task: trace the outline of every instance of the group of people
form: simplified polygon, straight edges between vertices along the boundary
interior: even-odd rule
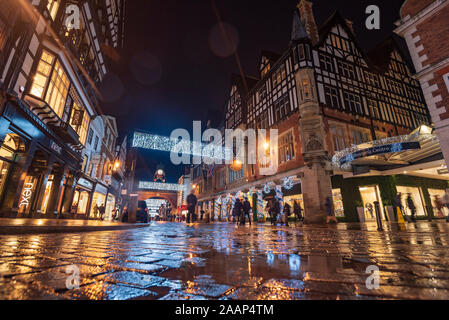
[[[173,210],[170,204],[169,203],[165,204],[162,204],[158,210],[157,209],[160,219],[167,221],[174,222],[176,218],[176,216],[173,212]]]
[[[99,218],[100,220],[104,220],[105,216],[105,205],[103,204],[99,206],[98,205],[97,203],[96,203],[93,209],[94,220]]]
[[[443,198],[437,195],[434,196],[434,203],[437,210],[436,214],[440,217],[445,217],[444,210],[445,206],[449,211],[449,194],[446,192]],[[416,216],[417,208],[411,193],[407,193],[406,199],[405,203],[410,213],[410,217],[411,221],[416,221]],[[400,209],[403,214],[405,213],[404,208],[402,202],[402,193],[398,193],[395,199],[395,207]],[[445,219],[449,222],[449,216]]]
[[[251,205],[247,198],[248,197],[244,197],[243,202],[238,198],[237,198],[233,209],[232,212],[233,221],[238,224],[238,222],[241,226],[246,224],[245,219],[246,221],[246,217],[248,217],[249,224],[251,225],[251,219],[250,214],[252,211]]]

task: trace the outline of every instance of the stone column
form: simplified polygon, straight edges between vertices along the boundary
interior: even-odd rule
[[[327,197],[332,198],[331,173],[327,168],[329,161],[329,157],[324,145],[325,137],[324,124],[323,117],[320,112],[320,108],[315,80],[314,70],[310,68],[299,69],[296,75],[297,87],[299,103],[301,140],[303,149],[303,156],[306,166],[303,172],[302,180],[305,223],[325,223],[327,214],[325,206]]]
[[[10,185],[8,186],[15,189],[10,191],[10,192],[14,193],[13,202],[11,207],[13,212],[17,213],[19,209],[19,203],[21,198],[21,194],[24,184],[26,178],[30,167],[34,158],[35,153],[37,149],[37,145],[35,141],[32,141],[30,144],[27,155],[20,159],[19,163],[17,163],[14,169],[13,178],[12,180],[15,181],[15,175],[17,174],[18,178],[16,186]]]
[[[52,173],[54,164],[55,163],[55,159],[53,155],[51,155],[47,163],[47,169],[45,170],[44,177],[39,187],[35,190],[41,193],[38,196],[37,204],[36,205],[35,212],[39,214],[40,215],[44,215],[49,211],[45,212],[41,212],[42,204],[43,204],[46,187],[49,179],[49,177]],[[48,210],[48,205],[47,208]]]

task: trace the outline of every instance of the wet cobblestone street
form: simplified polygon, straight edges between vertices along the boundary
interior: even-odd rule
[[[294,225],[289,227],[262,225],[245,227],[222,223],[207,225],[201,224],[189,226],[171,223],[152,223],[149,227],[132,230],[96,232],[77,234],[10,235],[0,236],[0,299],[252,299],[449,299],[449,225],[444,222],[420,222],[407,225],[406,229],[388,225],[385,232],[378,232],[375,225],[345,225],[323,227]],[[366,281],[369,276],[366,272],[368,266],[377,266],[380,270],[380,288],[371,290],[367,288]],[[66,273],[68,266],[77,266],[80,274],[80,287],[68,291],[66,283],[71,275]]]

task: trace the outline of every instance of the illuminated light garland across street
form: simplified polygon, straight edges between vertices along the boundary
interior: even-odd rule
[[[226,160],[231,158],[224,147],[223,150],[221,155],[216,155],[212,150],[208,155],[203,149],[208,145],[201,143],[201,148],[196,147],[196,142],[181,140],[164,136],[161,136],[147,133],[135,132],[134,134],[132,146],[134,148],[141,148],[145,149],[169,152],[178,152],[174,151],[176,145],[178,150],[189,150],[188,154],[195,156],[203,157],[207,157],[211,159]]]
[[[153,182],[147,181],[140,181],[139,184],[138,188],[140,189],[149,190],[172,191],[185,191],[186,189],[187,188],[183,185],[178,184],[160,183]]]

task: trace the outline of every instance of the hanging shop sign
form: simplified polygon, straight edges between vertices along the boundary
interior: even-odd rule
[[[20,202],[19,207],[23,207],[27,208],[29,205],[30,201],[33,191],[34,184],[32,183],[25,183],[24,185],[24,189],[22,193],[22,197]]]
[[[84,116],[84,110],[75,109],[73,112],[73,116],[72,118],[71,125],[76,126],[81,126]]]
[[[61,147],[53,141],[52,141],[50,146],[52,150],[56,151],[59,154],[61,154],[62,151],[62,147]]]
[[[362,150],[360,150],[345,156],[345,157],[341,158],[339,162],[341,166],[345,164],[361,158],[377,155],[387,154],[420,149],[421,147],[419,142],[405,142],[401,143],[397,143],[386,145],[379,146]]]

